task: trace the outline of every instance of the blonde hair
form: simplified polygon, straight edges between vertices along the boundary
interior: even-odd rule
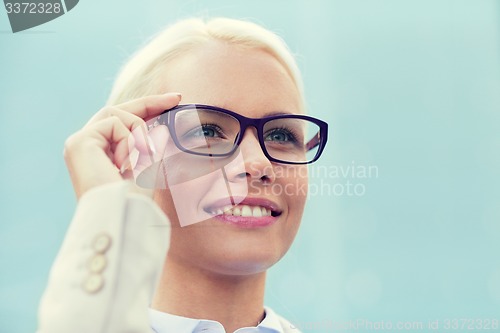
[[[302,106],[304,106],[303,84],[299,69],[293,56],[282,38],[270,31],[252,22],[223,18],[216,18],[206,21],[194,18],[180,21],[160,32],[131,58],[124,66],[116,79],[107,103],[109,105],[121,103],[136,98],[148,95],[162,93],[156,90],[158,86],[157,84],[161,70],[168,62],[187,53],[200,46],[214,40],[218,40],[248,48],[264,50],[276,58],[286,70],[298,89]]]

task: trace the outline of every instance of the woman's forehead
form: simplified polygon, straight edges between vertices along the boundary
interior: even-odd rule
[[[203,46],[199,46],[165,65],[160,80],[160,85],[163,91],[174,91],[182,93],[182,103],[196,103],[213,105],[233,110],[251,117],[259,117],[261,112],[273,112],[302,113],[300,94],[291,77],[279,61],[269,53],[260,49],[252,49],[220,42],[213,42]]]

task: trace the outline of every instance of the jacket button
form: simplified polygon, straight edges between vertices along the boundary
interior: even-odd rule
[[[102,289],[102,288],[104,284],[104,280],[102,276],[97,274],[90,274],[85,280],[83,284],[83,288],[86,292],[91,293],[95,293]]]
[[[101,254],[96,254],[89,260],[88,264],[88,268],[91,273],[100,273],[106,268],[107,262],[105,256]]]
[[[94,240],[93,242],[93,246],[92,246],[95,252],[100,253],[104,253],[110,248],[111,244],[111,240],[110,236],[104,233],[103,234],[99,234]]]

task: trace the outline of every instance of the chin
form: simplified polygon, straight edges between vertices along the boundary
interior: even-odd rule
[[[226,247],[222,253],[214,253],[215,257],[211,260],[208,260],[206,268],[216,273],[226,275],[249,275],[258,274],[264,272],[278,262],[286,252],[284,250],[272,249],[261,246],[260,248],[247,248],[239,244],[235,244],[234,248]]]
[[[228,260],[224,262],[212,263],[207,269],[214,273],[219,275],[230,276],[246,276],[259,274],[264,272],[277,262],[275,261],[269,261],[249,259],[250,260],[242,260],[240,258],[233,260]]]

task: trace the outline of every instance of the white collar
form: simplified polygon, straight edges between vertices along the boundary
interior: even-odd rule
[[[222,325],[217,321],[202,319],[194,319],[170,314],[153,309],[149,309],[150,320],[151,326],[156,333],[169,333],[173,332],[178,333],[196,333],[200,332],[207,333],[226,333]],[[273,310],[267,307],[264,307],[265,313],[265,319],[255,327],[247,327],[238,329],[233,333],[284,333],[278,317]]]

